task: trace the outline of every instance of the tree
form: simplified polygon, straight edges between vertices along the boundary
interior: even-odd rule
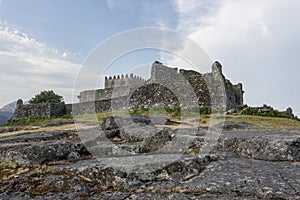
[[[63,97],[57,94],[56,94],[51,90],[49,91],[42,91],[42,92],[31,99],[29,101],[30,104],[43,103],[64,103],[63,101]]]

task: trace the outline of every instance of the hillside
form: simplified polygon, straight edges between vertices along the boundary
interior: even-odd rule
[[[5,124],[9,118],[5,116],[1,115],[0,116],[0,125]]]
[[[6,123],[8,119],[12,116],[15,110],[16,106],[16,102],[12,102],[12,103],[6,105],[0,109],[0,125],[2,125]]]

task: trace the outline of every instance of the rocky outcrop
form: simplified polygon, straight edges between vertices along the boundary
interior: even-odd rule
[[[225,127],[217,143],[209,154],[202,154],[198,152],[202,146],[205,138],[210,130],[206,127],[201,127],[196,130],[187,128],[180,131],[162,128],[153,129],[152,123],[142,118],[136,118],[138,123],[128,124],[120,127],[111,124],[115,119],[110,117],[102,128],[87,128],[85,134],[97,134],[93,139],[79,140],[84,139],[86,135],[80,138],[75,131],[53,131],[30,133],[14,136],[0,137],[0,162],[0,199],[7,199],[133,199],[263,199],[300,199],[300,183],[298,178],[300,175],[299,152],[300,128],[290,128],[282,129],[259,127],[243,122],[226,122]],[[93,154],[94,150],[103,154]]]
[[[0,160],[3,162],[14,162],[20,164],[41,164],[56,161],[65,160],[72,161],[79,160],[80,157],[90,155],[86,148],[82,144],[78,142],[73,142],[65,141],[63,140],[74,136],[74,132],[64,131],[54,131],[52,132],[40,132],[32,134],[25,134],[17,136],[5,137],[0,139]]]
[[[252,130],[244,131],[238,131],[226,132],[220,139],[220,148],[230,149],[231,151],[235,152],[244,157],[261,160],[278,161],[300,161],[300,139],[299,135],[283,133],[277,130],[272,130],[271,132],[258,130],[258,132]]]

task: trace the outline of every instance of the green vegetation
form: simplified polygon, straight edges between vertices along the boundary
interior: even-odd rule
[[[128,112],[124,110],[122,111],[106,112],[99,113],[95,114],[88,114],[76,116],[75,115],[74,119],[79,122],[102,122],[103,118],[114,115],[119,116],[124,116],[128,115]]]
[[[45,103],[55,103],[59,104],[60,103],[64,103],[63,101],[63,97],[57,94],[56,94],[51,90],[49,91],[43,91],[39,94],[32,98],[29,102],[30,104]]]
[[[147,108],[142,108],[140,109],[131,110],[128,112],[132,115],[141,115],[145,116],[149,115],[149,109]]]
[[[157,106],[153,106],[149,108],[145,108],[133,110],[130,111],[131,116],[132,115],[148,115],[150,114],[152,116],[166,116],[171,119],[177,119],[181,117],[181,115],[185,114],[186,115],[187,114],[192,117],[193,116],[204,115],[208,115],[212,113],[211,108],[207,107],[196,107],[182,108],[179,106],[171,106],[173,107],[167,106],[163,106],[159,105]]]
[[[251,107],[247,106],[249,105],[245,105],[242,107],[243,115],[250,115],[261,116],[270,117],[283,118],[287,118],[299,120],[297,118],[290,116],[284,113],[274,109],[275,110],[273,110],[266,112],[259,112],[259,110],[255,108]]]
[[[1,126],[3,127],[9,127],[20,126],[37,125],[37,126],[40,125],[46,124],[55,121],[57,121],[65,119],[72,119],[72,116],[70,115],[65,115],[59,118],[52,118],[34,117],[26,118],[16,121],[10,122],[12,121],[10,121],[5,124]]]
[[[113,115],[120,116],[132,115],[155,116],[165,116],[171,119],[175,120],[180,119],[182,114],[188,115],[184,118],[193,123],[197,122],[198,117],[200,124],[204,126],[208,126],[213,125],[224,120],[224,115],[214,113],[212,114],[210,108],[196,108],[164,107],[152,107],[150,108],[145,108],[133,110],[125,110],[110,112],[106,112],[94,114],[88,114],[75,117],[76,121],[89,122],[102,122],[103,118]],[[300,127],[300,121],[296,119],[292,118],[287,118],[276,114],[271,115],[271,114],[265,116],[255,115],[255,111],[251,114],[235,115],[226,115],[225,120],[230,121],[242,121],[246,122],[251,123],[257,126],[278,127]],[[39,117],[29,118],[21,120],[14,122],[9,122],[3,126],[13,127],[14,126],[42,125],[50,122],[57,121],[64,119],[72,119],[72,116],[68,115],[58,118],[43,118]]]
[[[181,108],[178,106],[171,107],[158,105],[159,106],[153,106],[149,108],[144,108],[132,110],[131,109],[129,113],[132,115],[155,116],[165,116],[171,118],[179,118],[181,114]]]
[[[295,119],[286,118],[278,117],[258,116],[252,115],[235,115],[237,116],[231,115],[227,115],[226,117],[226,121],[241,121],[251,123],[257,126],[276,127],[296,127],[300,128],[300,121]]]

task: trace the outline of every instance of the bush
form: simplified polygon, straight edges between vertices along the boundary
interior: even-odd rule
[[[242,111],[243,115],[251,115],[258,116],[273,117],[284,118],[296,119],[298,118],[294,117],[288,115],[284,113],[274,109],[275,110],[271,110],[267,112],[260,112],[259,109],[251,107],[247,106],[249,105],[246,105],[242,106]]]
[[[130,115],[149,115],[149,109],[147,108],[141,108],[139,109],[133,109],[129,110]]]
[[[42,91],[42,92],[31,99],[29,101],[30,104],[45,103],[54,103],[58,104],[60,103],[64,103],[63,101],[63,97],[57,94],[56,94],[51,90],[49,91]]]
[[[201,107],[200,110],[200,114],[203,115],[210,115],[212,113],[212,109],[209,107]]]

